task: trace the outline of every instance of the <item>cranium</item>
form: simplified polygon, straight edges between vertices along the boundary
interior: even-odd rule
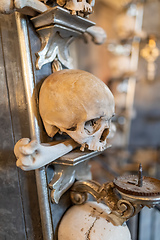
[[[92,12],[92,8],[95,4],[95,0],[80,0],[82,1],[74,0],[57,0],[57,3],[61,6],[63,6],[68,9],[74,12],[78,11],[91,13]]]
[[[58,131],[66,133],[73,139],[81,145],[81,150],[83,151],[85,147],[91,150],[96,150],[101,151],[105,148],[107,135],[109,134],[109,129],[111,118],[114,113],[114,99],[112,94],[107,86],[103,82],[93,75],[87,72],[80,70],[64,70],[54,73],[47,78],[42,85],[40,92],[39,101],[39,106],[40,114],[42,118],[47,134],[52,138]]]

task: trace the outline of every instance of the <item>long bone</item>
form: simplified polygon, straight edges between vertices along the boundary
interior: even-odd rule
[[[34,170],[44,166],[49,163],[55,160],[71,151],[79,145],[78,143],[71,139],[65,141],[57,144],[55,145],[51,145],[54,143],[41,144],[39,143],[35,140],[30,141],[30,139],[28,138],[23,138],[17,142],[14,148],[14,152],[16,156],[17,160],[16,165],[25,171]]]
[[[35,12],[43,13],[44,12],[51,8],[49,7],[45,4],[43,3],[39,0],[15,0],[14,3],[16,10],[17,10],[23,13],[28,15],[33,16],[35,15]]]

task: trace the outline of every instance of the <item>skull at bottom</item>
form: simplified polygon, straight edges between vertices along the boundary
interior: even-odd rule
[[[39,99],[39,106],[40,114],[44,124],[47,133],[51,138],[58,132],[62,133],[66,133],[73,139],[81,145],[82,152],[86,147],[90,150],[96,150],[101,151],[105,148],[107,143],[106,141],[109,131],[111,119],[114,114],[114,99],[112,94],[106,84],[90,73],[80,70],[63,70],[52,74],[46,79],[42,85],[40,92]]]
[[[66,213],[62,219],[59,227],[58,236],[58,240],[113,240],[131,240],[131,238],[129,230],[127,226],[114,226],[110,221],[109,223],[106,219],[106,215],[110,213],[110,212],[109,208],[105,205],[100,203],[99,204],[95,202],[88,202],[82,205],[76,205],[70,208]]]

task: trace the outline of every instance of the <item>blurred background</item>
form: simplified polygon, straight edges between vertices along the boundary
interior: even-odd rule
[[[115,98],[116,106],[116,114],[112,121],[116,129],[116,133],[113,139],[108,142],[112,144],[112,147],[99,156],[91,160],[93,179],[101,183],[112,180],[117,176],[125,174],[137,174],[139,163],[142,163],[143,171],[143,175],[154,177],[160,179],[160,66],[160,50],[160,1],[152,0],[137,1],[117,0],[97,0],[94,9],[94,14],[89,18],[106,31],[107,35],[107,40],[102,46],[95,46],[88,37],[86,39],[87,45],[81,39],[76,42],[77,63],[78,68],[91,72],[104,81],[110,88]],[[160,208],[158,207],[152,209],[144,208],[139,215],[130,220],[128,224],[130,228],[133,240],[156,240],[160,239]]]

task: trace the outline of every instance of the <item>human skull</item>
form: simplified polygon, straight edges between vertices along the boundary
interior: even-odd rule
[[[101,151],[105,148],[107,135],[109,134],[109,130],[111,119],[114,113],[114,99],[112,94],[107,86],[100,80],[96,77],[90,73],[80,70],[63,70],[52,74],[46,79],[42,85],[40,92],[39,101],[39,106],[40,114],[44,124],[47,134],[52,138],[58,131],[66,133],[73,139],[81,145],[81,150],[83,151],[85,147],[91,150],[96,150]]]
[[[114,226],[110,221],[106,220],[107,216],[110,212],[110,209],[105,205],[101,203],[92,202],[88,202],[82,205],[76,205],[72,207],[66,212],[61,221],[60,224],[58,232],[58,240],[93,240],[131,240],[131,236],[129,230],[127,226]]]
[[[57,2],[59,5],[64,7],[68,9],[69,10],[74,11],[78,11],[91,13],[92,12],[92,8],[95,4],[95,0],[80,0],[82,1],[74,0],[57,0]]]

